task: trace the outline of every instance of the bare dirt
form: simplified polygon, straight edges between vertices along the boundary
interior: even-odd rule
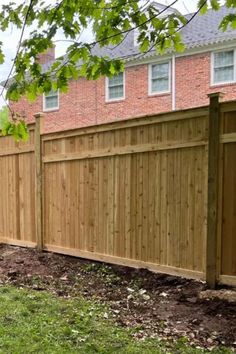
[[[11,284],[21,287],[27,287],[39,291],[47,290],[51,291],[59,296],[68,297],[82,296],[104,304],[108,306],[108,316],[113,317],[118,324],[125,327],[140,327],[135,336],[142,338],[158,336],[164,339],[175,340],[182,337],[188,338],[189,342],[200,347],[210,348],[221,345],[227,346],[236,349],[236,306],[234,289],[220,288],[220,298],[216,293],[206,292],[206,285],[201,282],[160,274],[155,274],[143,269],[134,269],[126,267],[114,266],[51,253],[43,253],[33,249],[26,249],[12,246],[0,245],[0,283],[5,284]],[[224,292],[227,294],[231,293],[230,300],[223,297]]]

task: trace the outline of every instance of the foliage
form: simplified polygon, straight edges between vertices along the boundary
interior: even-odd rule
[[[7,125],[9,121],[8,113],[8,109],[7,106],[4,106],[0,111],[0,129],[2,130],[5,125],[6,127],[6,123]]]
[[[17,119],[17,117],[15,117],[15,119],[10,120],[9,115],[9,111],[6,105],[0,111],[0,131],[1,136],[12,135],[16,141],[22,140],[24,141],[28,140],[28,130],[25,122],[21,119]]]
[[[48,293],[25,290],[12,287],[0,286],[0,353],[44,353],[57,354],[78,353],[85,353],[89,354],[96,353],[107,354],[111,353],[124,354],[140,354],[144,353],[151,354],[197,354],[210,353],[207,351],[193,348],[186,344],[185,340],[180,341],[173,345],[167,342],[162,342],[157,339],[145,339],[141,342],[134,339],[131,332],[116,325],[110,317],[109,312],[106,308],[93,302],[82,299],[70,299],[58,298]],[[232,353],[229,349],[218,348],[210,352],[214,354],[228,354]]]
[[[168,14],[165,10],[159,11],[152,5],[147,6],[148,0],[142,7],[140,1],[128,0],[60,0],[51,3],[47,0],[24,0],[19,4],[12,2],[2,6],[0,14],[0,28],[2,32],[12,25],[22,29],[22,35],[26,26],[34,28],[26,39],[20,43],[15,60],[15,73],[14,80],[8,89],[7,97],[13,100],[18,100],[21,96],[26,94],[29,99],[35,99],[36,95],[58,88],[64,92],[67,88],[69,79],[76,79],[80,76],[90,79],[95,79],[102,75],[111,76],[123,70],[125,58],[118,58],[100,57],[94,54],[93,50],[97,45],[101,47],[119,45],[130,31],[136,28],[139,32],[138,39],[140,52],[145,53],[155,48],[157,52],[162,53],[170,48],[181,52],[184,48],[181,38],[180,31],[192,19],[188,20],[178,12]],[[63,32],[64,37],[72,43],[67,50],[66,58],[58,58],[48,72],[42,72],[37,60],[37,56],[52,46],[55,37],[59,30]],[[220,0],[198,0],[198,6],[199,12],[205,13],[209,5],[215,10],[219,10]],[[84,28],[88,28],[91,25],[94,35],[94,41],[90,43],[80,42],[80,36]],[[232,13],[223,19],[220,26],[222,30],[226,30],[229,25],[236,28],[236,15]],[[236,0],[225,0],[224,2],[227,7],[232,9],[236,7]],[[2,45],[0,41],[0,64],[5,60],[2,50]],[[178,0],[174,0],[170,5],[175,5]]]

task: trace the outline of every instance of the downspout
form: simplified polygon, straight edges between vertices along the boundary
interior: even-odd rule
[[[176,110],[176,78],[175,71],[176,67],[175,62],[175,55],[172,55],[172,76],[171,74],[172,78],[172,109],[173,111]]]

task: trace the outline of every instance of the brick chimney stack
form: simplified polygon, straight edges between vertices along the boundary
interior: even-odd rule
[[[51,46],[53,47],[48,48],[45,52],[38,54],[38,62],[42,65],[52,61],[55,59],[55,45]]]

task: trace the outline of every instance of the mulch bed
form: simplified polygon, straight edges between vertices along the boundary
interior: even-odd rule
[[[213,298],[200,295],[207,289],[204,283],[177,277],[153,273],[143,269],[134,269],[126,267],[109,265],[51,253],[41,252],[34,249],[28,249],[4,245],[0,245],[0,283],[5,284],[12,284],[16,286],[27,287],[36,291],[49,290],[60,296],[67,297],[81,296],[108,305],[108,317],[113,317],[118,324],[125,327],[134,327],[139,326],[139,331],[135,332],[138,338],[151,337],[157,336],[163,339],[174,340],[183,337],[188,338],[189,342],[200,347],[210,348],[221,345],[236,348],[236,305],[235,301]],[[225,287],[221,292],[229,292]]]

